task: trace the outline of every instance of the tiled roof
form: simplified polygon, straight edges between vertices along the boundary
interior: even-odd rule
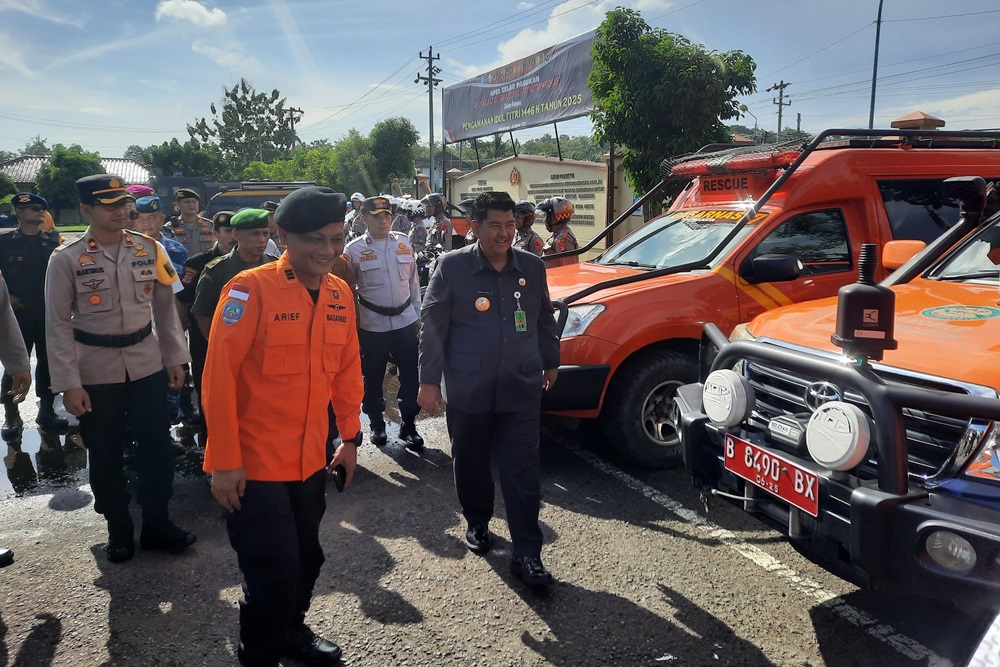
[[[39,171],[48,164],[51,156],[24,156],[0,163],[0,171],[14,182],[20,184],[32,184],[36,181]],[[152,175],[148,168],[133,160],[121,158],[101,158],[101,164],[107,173],[117,176],[128,184],[148,183]]]

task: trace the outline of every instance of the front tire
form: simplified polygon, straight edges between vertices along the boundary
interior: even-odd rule
[[[630,461],[649,468],[661,468],[679,465],[682,461],[677,412],[673,399],[679,386],[697,381],[697,361],[688,355],[670,350],[651,350],[635,356],[618,369],[609,389],[601,417],[602,426],[611,447],[620,452]]]

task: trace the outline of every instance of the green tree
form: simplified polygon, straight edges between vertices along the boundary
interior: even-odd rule
[[[556,157],[561,153],[564,158],[597,162],[602,160],[604,154],[609,151],[609,146],[603,145],[592,136],[578,136],[560,135],[558,145],[554,136],[550,133],[545,133],[540,137],[528,140],[519,145],[518,152],[522,154]]]
[[[5,162],[13,159],[19,156],[18,154],[13,152],[4,150],[0,150],[0,162]]]
[[[15,194],[19,191],[16,185],[6,174],[0,173],[0,198]]]
[[[721,121],[740,118],[740,106],[734,97],[756,92],[755,61],[741,51],[718,53],[665,30],[651,28],[635,10],[619,8],[608,13],[598,30],[593,51],[593,67],[588,83],[596,104],[592,115],[598,141],[616,145],[624,151],[622,163],[632,187],[638,193],[646,193],[660,181],[659,164],[664,158],[694,151],[707,144],[729,142],[729,131]],[[663,200],[675,192],[666,194],[647,208],[647,216],[660,210]]]
[[[376,161],[367,138],[363,136],[355,129],[351,129],[346,135],[336,142],[335,147],[336,151],[333,169],[336,181],[345,193],[350,194],[356,191],[361,192],[368,196],[378,193],[382,186],[379,181],[376,166]]]
[[[197,139],[191,138],[182,144],[175,138],[168,142],[146,148],[131,145],[126,151],[125,156],[158,170],[165,175],[173,175],[179,173],[190,176],[197,176],[209,180],[229,180],[236,174],[230,169],[217,146],[201,144]]]
[[[220,110],[214,102],[210,106],[212,116],[210,120],[204,117],[186,127],[190,136],[206,144],[216,145],[235,170],[240,171],[254,160],[268,162],[286,156],[299,140],[291,128],[302,116],[285,108],[286,101],[276,88],[269,93],[258,92],[244,77],[230,89],[225,89]]]
[[[392,178],[398,178],[405,182],[414,176],[414,166],[415,148],[419,139],[419,133],[411,121],[402,117],[394,117],[376,123],[369,134],[368,143],[372,155],[375,161],[375,178],[380,192],[387,192]]]
[[[46,156],[52,154],[54,149],[49,147],[47,144],[47,139],[42,138],[40,135],[36,135],[33,138],[27,141],[25,146],[21,151],[20,155],[39,156]]]
[[[104,173],[99,154],[85,151],[78,145],[73,145],[67,148],[61,144],[57,144],[53,147],[50,162],[39,171],[35,184],[38,194],[48,200],[57,222],[60,209],[75,208],[79,203],[75,182],[79,179],[94,174]]]

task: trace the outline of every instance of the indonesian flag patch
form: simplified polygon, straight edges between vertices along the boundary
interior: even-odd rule
[[[227,297],[244,301],[248,300],[250,294],[250,290],[248,286],[234,282],[231,286]]]

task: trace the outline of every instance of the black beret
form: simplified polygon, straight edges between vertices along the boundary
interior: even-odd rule
[[[41,206],[44,210],[48,210],[48,204],[45,199],[32,193],[23,192],[12,195],[11,203],[13,207],[36,205]]]
[[[217,230],[222,227],[232,227],[231,220],[234,217],[235,213],[231,211],[220,211],[213,216],[211,220],[215,229]]]
[[[262,203],[258,208],[271,212],[275,212],[277,208],[279,203],[269,200]]]
[[[334,192],[331,188],[319,186],[307,186],[293,191],[281,201],[274,215],[277,226],[290,233],[306,233],[320,229],[331,223],[346,221],[347,199],[343,193]]]

